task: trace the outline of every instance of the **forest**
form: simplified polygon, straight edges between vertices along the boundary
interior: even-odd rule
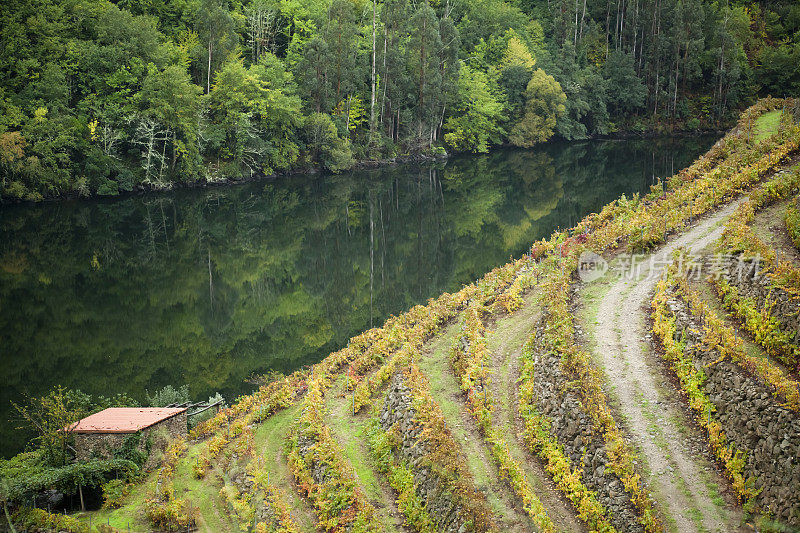
[[[240,180],[294,170],[342,171],[360,163],[374,164],[409,157],[436,157],[455,152],[484,152],[497,145],[533,146],[554,136],[571,140],[603,135],[722,129],[759,96],[796,94],[800,85],[800,5],[789,0],[726,3],[703,0],[380,0],[21,0],[0,5],[0,195],[1,199],[35,201],[53,197],[112,196],[127,191]]]

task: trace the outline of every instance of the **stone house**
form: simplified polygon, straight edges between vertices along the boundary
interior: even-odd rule
[[[75,435],[75,447],[78,461],[85,461],[95,458],[113,458],[113,452],[121,447],[127,438],[135,434],[140,434],[139,449],[147,452],[149,437],[155,431],[165,430],[170,438],[187,437],[187,408],[109,408],[89,416],[63,429]],[[152,462],[154,454],[151,454],[144,466],[146,470],[154,466]]]

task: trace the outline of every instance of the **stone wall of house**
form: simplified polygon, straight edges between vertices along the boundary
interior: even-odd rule
[[[676,297],[668,302],[676,323],[676,339],[686,341],[686,353],[707,376],[704,391],[716,409],[715,415],[726,435],[746,456],[744,471],[745,477],[754,480],[755,487],[761,491],[756,498],[756,504],[771,515],[794,526],[800,526],[800,414],[781,405],[771,386],[750,374],[729,360],[721,360],[717,350],[706,350],[699,342],[701,328],[682,300]]]
[[[77,459],[80,461],[87,461],[93,459],[107,459],[112,457],[114,450],[118,449],[131,434],[103,433],[80,433],[75,435],[75,446],[77,453]]]
[[[113,453],[123,445],[126,439],[134,434],[128,433],[80,433],[75,435],[75,441],[78,461],[86,461],[97,458],[104,459],[109,459],[113,457]],[[150,452],[144,466],[144,470],[149,470],[156,466],[159,454],[154,454],[152,448],[154,444],[153,433],[165,430],[170,439],[179,437],[185,438],[187,434],[187,413],[183,412],[141,431],[141,436],[138,447],[142,451],[146,453],[148,449],[148,443],[150,443]]]
[[[640,532],[644,529],[638,521],[638,516],[621,480],[606,467],[609,460],[605,448],[605,441],[603,436],[594,430],[590,416],[583,411],[576,395],[570,391],[570,386],[561,370],[559,355],[535,344],[534,349],[534,386],[536,406],[539,412],[550,420],[552,433],[563,448],[565,455],[569,458],[572,468],[582,468],[581,480],[585,486],[594,492],[598,502],[611,511],[611,522],[618,531],[631,532]],[[543,337],[540,330],[535,337],[539,339]]]

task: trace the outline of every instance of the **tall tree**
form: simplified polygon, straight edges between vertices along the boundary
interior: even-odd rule
[[[717,121],[721,121],[724,113],[731,104],[735,104],[738,100],[738,82],[744,75],[747,68],[747,57],[743,46],[751,38],[750,21],[747,9],[722,5],[718,7],[717,22],[713,29],[713,34],[710,39],[714,58],[714,74],[716,85],[714,92]]]
[[[213,73],[212,66],[221,63],[225,58],[225,53],[234,49],[237,43],[237,38],[234,32],[234,21],[223,0],[202,0],[198,15],[198,32],[201,39],[206,43],[207,57],[206,84],[206,93],[210,94]]]
[[[439,55],[439,65],[442,84],[442,96],[440,104],[440,114],[438,123],[432,133],[432,141],[438,140],[438,134],[444,122],[449,103],[457,98],[460,92],[459,80],[460,68],[460,63],[458,58],[460,46],[460,36],[452,18],[446,15],[440,20],[439,29],[442,46]]]
[[[281,20],[280,11],[274,0],[255,0],[246,12],[247,20],[247,30],[248,44],[250,45],[252,62],[257,63],[262,53],[266,51],[275,52],[276,38],[280,28]]]
[[[376,95],[376,84],[377,80],[376,67],[376,61],[377,57],[376,53],[377,35],[377,0],[373,0],[372,7],[372,33],[371,74],[371,87],[370,110],[370,120],[369,124],[370,138],[370,144],[373,144],[375,140],[375,134],[376,124],[375,117]]]
[[[426,3],[422,1],[411,19],[409,24],[410,36],[407,51],[407,64],[414,83],[416,96],[413,110],[415,126],[416,144],[428,145],[432,144],[434,131],[438,122],[438,111],[443,100],[442,89],[442,73],[440,69],[440,55],[442,48],[442,43],[439,31],[439,21],[434,10]]]
[[[385,125],[387,133],[392,139],[397,139],[399,132],[399,111],[406,103],[410,79],[406,68],[404,52],[409,37],[407,27],[410,14],[410,8],[407,0],[385,0],[381,12],[381,17],[383,24],[383,44],[381,58],[381,93],[380,122]]]
[[[645,102],[646,88],[635,72],[633,56],[623,51],[613,50],[609,55],[604,66],[604,75],[608,84],[608,101],[612,109],[620,115],[637,111],[643,108]]]
[[[333,105],[337,106],[355,90],[358,78],[357,71],[357,41],[358,31],[356,11],[355,6],[351,0],[333,0],[328,11],[328,19],[323,30],[323,37],[328,46],[327,67],[332,88],[333,98]]]
[[[533,73],[526,90],[526,97],[525,112],[521,120],[512,129],[509,139],[515,146],[528,147],[547,140],[553,135],[558,117],[564,114],[567,98],[559,83],[551,76],[546,74],[542,69],[537,69]]]
[[[277,169],[287,168],[297,159],[299,152],[295,131],[301,126],[300,100],[294,93],[293,85],[279,60],[265,53],[260,64],[246,68],[239,59],[231,59],[223,65],[214,84],[209,103],[212,119],[221,133],[221,140],[216,147],[218,156],[232,163],[231,172],[242,170],[252,173],[260,172],[268,174]]]
[[[327,11],[326,18],[319,34],[306,43],[303,56],[296,70],[310,99],[315,103],[316,112],[331,112],[335,110],[345,117],[349,114],[349,99],[359,86],[361,67],[357,62],[357,47],[358,27],[355,6],[351,0],[333,0]]]
[[[169,171],[174,172],[178,171],[195,177],[201,164],[198,146],[198,118],[201,106],[200,99],[201,89],[192,83],[185,69],[177,65],[172,65],[162,70],[151,68],[143,83],[141,91],[135,97],[141,114],[154,120],[169,132],[168,146],[164,149],[169,151]]]

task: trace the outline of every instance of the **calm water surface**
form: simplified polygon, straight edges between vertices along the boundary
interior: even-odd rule
[[[453,291],[522,252],[534,241],[561,227],[567,227],[619,196],[648,190],[655,177],[672,175],[710,147],[713,137],[636,141],[594,141],[550,144],[534,150],[501,150],[488,155],[458,157],[440,164],[406,165],[332,176],[307,176],[221,188],[140,195],[119,200],[58,202],[45,205],[0,207],[0,360],[4,374],[0,393],[0,454],[5,457],[21,449],[29,435],[15,429],[10,401],[43,393],[58,384],[105,396],[124,391],[139,400],[162,386],[188,384],[193,397],[201,399],[218,390],[230,399],[253,388],[244,382],[251,374],[274,370],[286,372],[317,361],[345,344],[350,337],[444,291]]]

